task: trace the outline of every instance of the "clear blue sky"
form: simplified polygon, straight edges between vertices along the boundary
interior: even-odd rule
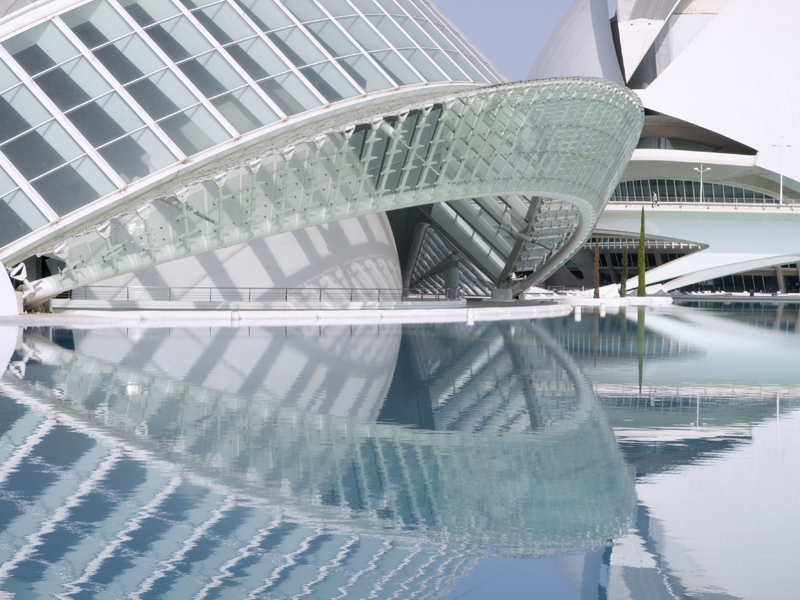
[[[573,0],[433,0],[433,2],[510,81],[527,80],[527,75],[544,43],[573,2]],[[611,13],[616,1],[608,0]]]

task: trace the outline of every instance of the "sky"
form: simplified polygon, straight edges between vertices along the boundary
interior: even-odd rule
[[[509,81],[525,80],[539,52],[558,23],[572,4],[574,0],[433,0],[433,2]],[[608,0],[611,13],[615,0]]]

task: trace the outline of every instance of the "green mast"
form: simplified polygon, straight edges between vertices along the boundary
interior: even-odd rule
[[[644,207],[642,207],[641,218],[641,228],[639,240],[638,257],[638,291],[637,296],[642,297],[646,296],[645,285],[645,223],[645,216]]]

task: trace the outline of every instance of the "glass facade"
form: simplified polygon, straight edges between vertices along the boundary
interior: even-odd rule
[[[778,204],[779,200],[767,194],[746,188],[704,181],[702,195],[699,181],[664,179],[650,179],[644,180],[623,181],[617,187],[610,201],[615,202],[652,202],[654,192],[660,202],[701,202],[705,202],[748,204]]]
[[[369,94],[427,82],[495,84],[504,80],[427,0],[95,0],[52,17],[0,41],[0,152],[8,162],[4,176],[10,180],[1,210],[17,225],[3,229],[0,245],[6,245],[49,221],[36,206],[48,205],[59,218],[140,179],[229,140],[300,113]]]

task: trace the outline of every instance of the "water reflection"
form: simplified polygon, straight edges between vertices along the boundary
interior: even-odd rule
[[[628,530],[636,513],[633,479],[586,377],[543,326],[528,322],[463,325],[278,329],[173,330],[38,330],[2,332],[14,354],[0,385],[0,534],[0,590],[26,597],[254,597],[438,597],[485,555],[523,556],[579,553],[601,549]]]

